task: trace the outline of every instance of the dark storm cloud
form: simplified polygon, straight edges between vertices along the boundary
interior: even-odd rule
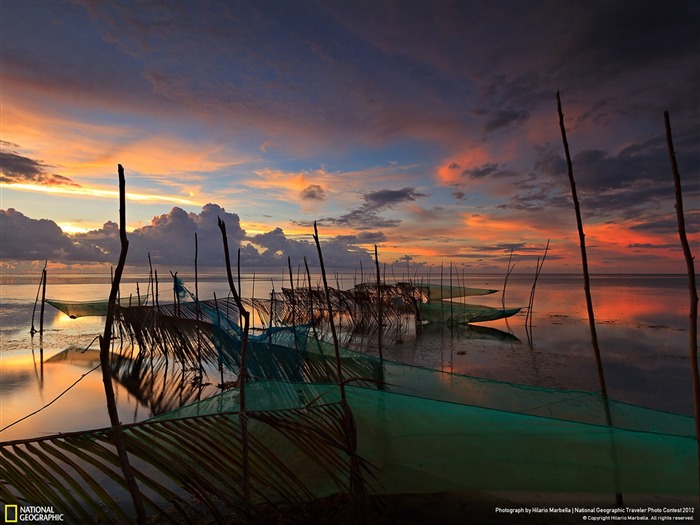
[[[299,193],[302,199],[307,200],[323,201],[326,198],[324,189],[319,185],[310,185]]]
[[[77,187],[80,186],[67,177],[50,172],[47,165],[33,159],[3,150],[10,143],[3,141],[2,145],[3,149],[0,152],[0,182],[11,184],[14,183],[31,183],[45,185],[65,185]]]

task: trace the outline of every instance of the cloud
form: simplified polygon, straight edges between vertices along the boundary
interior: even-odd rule
[[[487,132],[491,132],[503,128],[523,123],[528,119],[530,115],[528,111],[507,109],[508,110],[500,110],[489,115],[487,119],[482,125],[482,129]]]
[[[329,217],[320,220],[319,222],[352,227],[358,229],[365,230],[396,227],[401,223],[401,219],[387,218],[380,216],[380,212],[393,208],[402,203],[413,201],[428,196],[411,187],[406,187],[399,190],[384,189],[367,193],[362,196],[364,204],[337,218]],[[310,223],[299,220],[298,225],[307,225]]]
[[[697,9],[689,2],[676,2],[663,6],[652,0],[636,2],[633,9],[626,3],[608,3],[592,4],[583,17],[577,17],[578,30],[573,33],[561,50],[560,57],[563,62],[574,60],[585,69],[581,72],[583,76],[593,75],[597,79],[602,73],[627,74],[634,70],[668,62],[670,57],[678,59],[693,55],[697,45]]]
[[[239,248],[246,235],[240,224],[240,220],[237,214],[227,212],[220,205],[210,203],[204,206],[200,213],[189,213],[178,207],[174,207],[170,212],[153,218],[150,224],[134,230],[130,235],[131,243],[129,260],[133,263],[145,263],[149,252],[154,262],[173,264],[193,264],[194,260],[195,232],[197,235],[199,264],[212,266],[223,265],[224,259],[221,235],[218,225],[219,218],[225,222],[231,256]]]
[[[417,191],[415,188],[406,187],[399,190],[391,190],[385,189],[372,192],[365,194],[363,197],[367,204],[379,207],[391,207],[402,202],[414,201],[418,198],[425,197],[426,195]]]
[[[304,200],[322,201],[326,198],[324,189],[319,185],[313,184],[308,186],[300,192],[300,197]]]
[[[0,182],[10,184],[21,183],[19,184],[28,183],[51,186],[60,185],[78,187],[80,186],[67,177],[53,173],[48,170],[49,167],[38,161],[12,152],[4,151],[4,148],[12,144],[8,142],[2,141],[3,150],[0,150]]]
[[[471,179],[495,178],[512,177],[517,176],[519,173],[507,169],[503,166],[495,163],[488,163],[477,167],[466,169],[462,172],[462,176],[468,177]]]
[[[641,222],[630,227],[631,230],[635,231],[662,234],[676,233],[678,230],[678,221],[675,213],[670,214],[661,214],[641,219]],[[689,210],[685,210],[684,215],[685,224],[687,232],[696,232],[700,231],[700,209],[693,209]]]
[[[103,253],[96,245],[75,244],[62,231],[54,221],[46,219],[34,219],[27,217],[17,210],[11,208],[7,210],[0,210],[0,258],[4,260],[10,259],[27,260],[51,260],[74,261],[78,260],[91,261],[98,261],[103,260]]]
[[[340,235],[335,237],[336,241],[348,244],[348,245],[377,244],[387,241],[386,235],[382,232],[373,232],[365,231],[354,235]]]
[[[179,207],[172,208],[170,212],[154,217],[150,224],[128,233],[129,245],[127,264],[147,265],[149,253],[154,264],[165,265],[175,270],[180,266],[194,266],[195,232],[197,236],[199,265],[223,268],[224,262],[223,244],[218,224],[219,217],[225,222],[231,255],[233,259],[240,248],[242,265],[249,267],[278,267],[286,265],[287,256],[298,262],[306,257],[311,265],[317,265],[317,251],[314,244],[305,240],[295,240],[288,237],[280,227],[266,233],[249,237],[241,227],[239,217],[216,204],[209,203],[198,213],[187,212]],[[91,262],[113,262],[118,259],[120,248],[118,225],[111,221],[104,224],[102,228],[68,236],[51,220],[29,218],[12,208],[5,211],[0,209],[0,256],[1,260],[45,260],[68,262],[80,261]],[[356,262],[371,263],[371,257],[361,245],[380,243],[386,239],[382,232],[362,232],[356,235],[339,236],[322,240],[324,260],[329,266],[353,266]]]

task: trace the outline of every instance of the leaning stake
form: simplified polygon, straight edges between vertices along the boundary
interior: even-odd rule
[[[584,285],[592,343],[604,405],[607,426],[612,427],[612,421],[603,366],[598,342],[591,294],[584,232],[576,189],[571,158],[564,123],[564,118],[561,106],[560,95],[557,91],[557,106],[559,117],[559,121],[566,157],[568,173],[577,222],[580,244]],[[622,507],[623,503],[622,494],[618,491],[615,496],[618,507]],[[611,444],[612,448],[613,460],[617,465],[617,454],[614,439]],[[615,472],[616,484],[619,488],[619,472],[616,465]]]
[[[378,257],[378,249],[375,243],[375,260],[377,276],[377,304],[378,332],[378,352],[380,360],[383,360],[382,345],[382,333],[383,327],[381,283],[381,277],[379,264]]]
[[[241,357],[239,371],[239,379],[240,401],[239,418],[242,436],[242,462],[245,518],[248,523],[251,517],[251,498],[249,468],[249,437],[248,433],[246,401],[246,381],[247,369],[246,362],[248,338],[250,326],[250,314],[244,307],[239,293],[235,287],[231,271],[229,250],[225,222],[218,218],[218,225],[221,231],[223,242],[228,282],[236,304],[244,323],[241,346]],[[240,262],[240,249],[238,258]]]
[[[698,365],[698,342],[697,338],[698,298],[695,275],[694,261],[686,234],[680,175],[677,164],[672,138],[669,114],[666,110],[664,114],[667,142],[672,168],[675,188],[676,208],[679,236],[686,262],[687,268],[690,302],[689,325],[689,338],[690,360],[693,389],[696,438],[698,445],[698,478],[700,491],[700,375]]]
[[[345,381],[343,380],[339,345],[333,317],[334,317],[330,296],[317,226],[314,221],[314,232],[313,236],[318,252],[330,325],[335,351],[337,374],[343,410],[343,417],[341,424],[351,462],[349,477],[350,481],[350,490],[355,509],[360,508],[363,503],[359,498],[365,495],[365,488],[359,464],[359,459],[357,453],[357,429],[353,414],[347,401],[345,386]]]
[[[142,498],[129,461],[126,445],[117,409],[113,387],[109,352],[112,335],[112,326],[116,308],[116,300],[120,282],[124,267],[129,243],[126,236],[125,203],[125,180],[123,166],[118,164],[120,210],[120,238],[121,250],[109,297],[108,308],[105,324],[104,334],[100,337],[100,358],[104,387],[114,442],[119,458],[123,474],[131,495],[137,516],[137,523],[146,524],[146,516]]]

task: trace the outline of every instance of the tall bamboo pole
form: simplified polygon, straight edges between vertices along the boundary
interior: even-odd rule
[[[675,189],[676,210],[679,236],[687,267],[690,306],[689,311],[689,350],[693,391],[696,437],[698,445],[698,470],[699,490],[700,492],[700,376],[698,364],[698,341],[697,337],[698,317],[698,298],[695,274],[694,261],[686,234],[683,206],[681,182],[672,137],[669,114],[666,110],[664,114],[667,142],[672,169]]]
[[[244,323],[241,348],[241,358],[239,372],[240,406],[239,415],[239,420],[241,425],[242,439],[242,461],[245,515],[246,520],[250,520],[251,514],[251,505],[249,465],[249,441],[247,420],[246,397],[246,379],[247,371],[246,362],[248,338],[250,327],[250,314],[244,307],[240,296],[236,288],[234,283],[230,265],[230,257],[225,223],[218,217],[218,223],[222,236],[224,248],[225,260],[228,282],[236,304]],[[239,262],[240,260],[240,249],[239,251]]]
[[[110,358],[110,347],[112,335],[112,328],[116,307],[117,294],[126,259],[129,244],[126,234],[125,176],[123,168],[120,163],[118,167],[120,210],[120,242],[121,248],[118,262],[109,297],[107,316],[105,323],[104,334],[100,336],[100,358],[104,388],[114,443],[117,450],[122,469],[137,515],[137,523],[146,524],[146,516],[142,497],[134,476],[133,470],[130,464],[117,408],[112,381]]]
[[[377,275],[377,301],[378,331],[378,352],[380,360],[383,360],[382,341],[382,332],[383,328],[382,309],[381,278],[379,263],[378,258],[378,249],[375,243],[375,260]]]
[[[335,352],[337,376],[341,397],[343,404],[347,404],[345,393],[345,384],[343,380],[341,363],[338,338],[335,327],[333,316],[333,312],[329,289],[327,282],[325,269],[316,222],[314,222],[314,232],[313,237],[316,244],[317,250],[319,257],[325,295],[326,303],[331,331]]]
[[[298,351],[297,329],[296,322],[296,300],[294,284],[292,268],[291,263],[291,258],[292,257],[288,256],[288,265],[290,285],[292,302],[292,316],[291,316],[293,331],[295,342],[295,347]],[[271,311],[270,320],[272,321],[274,314],[274,309],[271,301]],[[274,294],[272,296],[274,299]]]
[[[337,374],[344,416],[341,425],[346,439],[351,461],[350,474],[350,489],[354,502],[354,510],[362,510],[359,498],[365,494],[365,486],[361,475],[357,453],[357,434],[355,420],[347,400],[342,372],[339,344],[334,322],[329,290],[316,222],[314,222],[314,232],[313,237],[317,248],[324,287],[326,302],[335,351]]]
[[[612,427],[612,421],[602,360],[598,343],[593,306],[591,292],[584,232],[573,172],[573,168],[564,123],[564,116],[562,111],[559,90],[556,96],[560,127],[566,158],[567,168],[578,227],[584,285],[592,344],[597,368],[607,425]],[[618,491],[616,495],[616,502],[620,508],[623,504],[622,494]],[[617,464],[617,453],[613,439],[612,446],[613,461]],[[615,467],[616,486],[620,486],[618,481],[619,473]]]
[[[515,265],[513,263],[512,267],[511,264],[513,253],[513,248],[511,248],[509,259],[507,267],[507,271],[505,276],[503,288],[502,293],[502,298],[501,300],[503,309],[505,309],[505,297],[507,284],[509,277],[513,270]]]
[[[32,317],[32,324],[31,328],[30,333],[32,337],[37,331],[34,325],[34,321],[36,312],[36,308],[39,300],[39,295],[43,288],[44,292],[44,300],[45,298],[45,286],[44,286],[46,275],[46,271],[48,260],[46,260],[44,267],[42,271],[40,281],[35,300]],[[42,306],[43,309],[43,303]]]
[[[579,204],[573,172],[572,162],[567,139],[559,92],[557,92],[557,105],[559,116],[559,122],[565,151],[568,173],[577,222],[581,255],[585,294],[589,321],[589,325],[602,395],[607,398],[607,389],[605,379],[603,366],[598,342],[591,294],[587,255],[586,251],[585,238]]]
[[[44,317],[45,309],[46,293],[47,273],[46,266],[42,272],[42,296],[40,312],[40,330],[39,328],[40,337],[43,336]]]
[[[199,301],[198,284],[198,237],[196,231],[194,235],[195,244],[194,267],[195,289],[195,305],[196,319],[198,323],[201,319],[201,310]],[[204,370],[202,364],[201,341],[201,332],[198,327],[198,340],[197,344],[198,352],[198,374],[201,382]]]

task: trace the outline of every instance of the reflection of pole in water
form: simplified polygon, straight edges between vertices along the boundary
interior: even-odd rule
[[[43,392],[44,380],[43,345],[43,340],[40,336],[40,350],[39,348],[40,362],[39,367],[37,367],[36,359],[36,355],[34,347],[33,338],[31,346],[32,356],[35,374],[39,388],[39,392]]]
[[[43,354],[44,356],[43,349],[43,340],[44,339],[40,338],[40,391],[43,391],[44,385],[44,363]]]

